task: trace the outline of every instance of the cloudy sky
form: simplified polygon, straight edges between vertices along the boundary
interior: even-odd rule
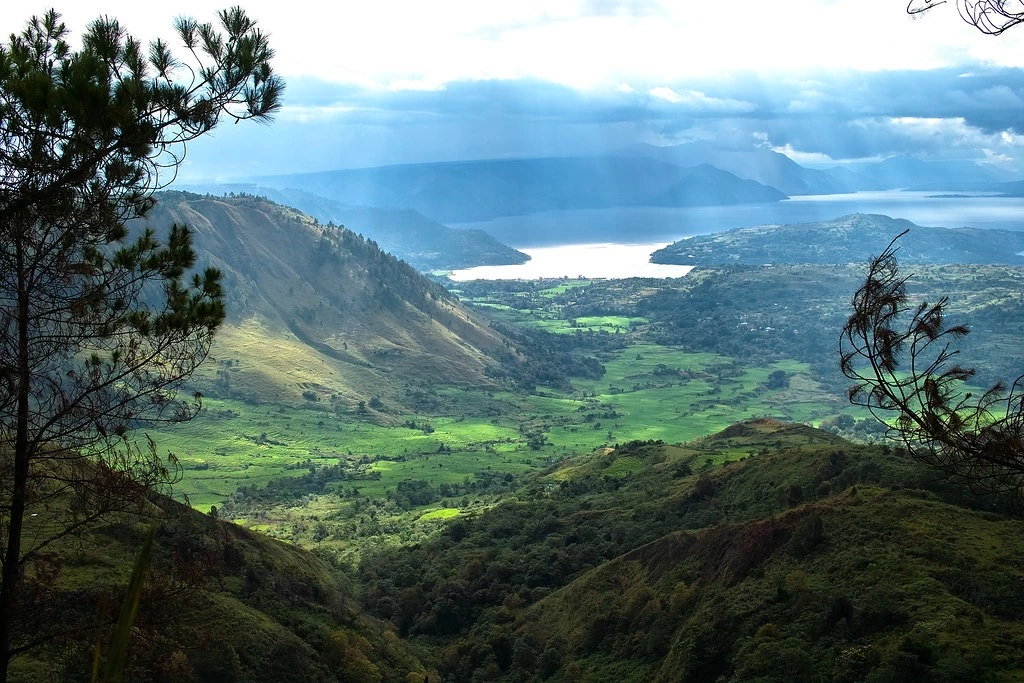
[[[269,35],[277,51],[276,68],[287,81],[286,104],[271,126],[226,125],[190,148],[183,179],[226,179],[248,175],[452,159],[600,153],[637,143],[668,144],[704,139],[735,148],[762,146],[785,152],[801,163],[821,166],[906,153],[927,158],[971,159],[1009,169],[1024,168],[1024,27],[991,38],[962,21],[952,0],[912,19],[903,0],[796,0],[738,3],[636,0],[433,0],[338,0],[326,8],[304,0],[253,1],[243,5]],[[172,11],[160,3],[84,0],[59,10],[75,34],[93,17],[103,14],[118,17],[129,32],[141,38],[169,37],[176,13],[212,20],[209,1],[179,0]],[[48,4],[2,3],[0,25],[5,35],[20,29],[29,14],[46,10]]]

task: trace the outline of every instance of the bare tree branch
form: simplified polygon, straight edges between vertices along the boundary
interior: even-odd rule
[[[848,391],[851,403],[867,407],[876,418],[888,427],[890,437],[901,440],[913,456],[951,478],[965,483],[977,494],[1010,494],[1018,506],[1024,501],[1024,374],[1009,387],[998,383],[976,397],[962,388],[976,373],[954,362],[960,351],[953,346],[970,331],[964,326],[949,326],[945,320],[946,296],[933,304],[911,305],[906,287],[909,277],[899,273],[897,242],[907,231],[894,238],[883,252],[869,263],[867,278],[852,298],[852,313],[839,336],[840,366],[844,375],[855,382]]]
[[[984,34],[996,36],[1024,21],[1024,4],[1019,0],[957,0],[957,8],[963,20],[972,25]],[[947,3],[946,0],[910,0],[907,7],[907,14],[918,15]]]

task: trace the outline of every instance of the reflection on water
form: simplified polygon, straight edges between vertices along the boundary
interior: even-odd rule
[[[521,249],[532,258],[524,264],[495,266],[482,266],[454,271],[449,277],[457,281],[480,279],[490,280],[505,279],[576,278],[618,278],[641,277],[664,278],[681,277],[691,270],[692,266],[652,264],[648,262],[651,253],[667,245],[666,242],[642,244],[615,244],[611,243],[562,245],[553,247],[538,247]]]

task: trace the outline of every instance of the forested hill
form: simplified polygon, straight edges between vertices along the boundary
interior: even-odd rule
[[[1024,665],[1024,599],[1021,594],[1022,523],[1003,517],[1009,501],[978,498],[889,447],[856,445],[811,427],[758,420],[733,425],[720,433],[678,446],[640,440],[564,461],[525,485],[515,498],[475,517],[454,522],[441,536],[411,548],[384,547],[361,562],[365,607],[426,647],[446,680],[555,681],[919,681],[1018,680]],[[741,454],[741,460],[714,467]]]
[[[403,681],[411,674],[424,681],[424,669],[407,643],[397,640],[387,625],[364,615],[357,607],[354,582],[320,556],[198,512],[161,496],[153,495],[151,512],[160,522],[127,653],[125,681],[184,681],[203,682],[252,681],[299,682]],[[11,681],[87,681],[98,640],[106,643],[106,631],[96,624],[115,624],[132,567],[146,534],[145,524],[128,515],[106,518],[104,525],[89,525],[48,549],[48,572],[31,577],[38,610],[22,610],[17,627],[42,635],[41,644],[13,661]]]
[[[207,380],[216,372],[218,385],[207,389],[266,400],[284,400],[304,395],[311,400],[335,399],[354,403],[372,396],[394,397],[419,378],[456,384],[486,384],[485,369],[496,364],[495,356],[507,354],[506,340],[444,290],[409,266],[349,230],[319,223],[296,210],[254,197],[218,198],[175,192],[161,194],[148,222],[163,227],[175,221],[189,225],[194,232],[199,265],[212,265],[223,271],[229,319],[212,351],[219,364],[206,363]]]
[[[657,263],[707,265],[740,264],[815,264],[864,263],[882,251],[891,240],[905,230],[911,230],[900,242],[899,260],[905,264],[923,263],[1024,264],[1024,232],[968,228],[953,229],[917,226],[909,221],[876,214],[853,214],[826,221],[800,224],[766,225],[692,237],[672,244],[652,254],[651,261]]]

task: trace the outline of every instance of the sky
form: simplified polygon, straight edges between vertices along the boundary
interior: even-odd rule
[[[271,125],[224,125],[191,146],[181,172],[182,180],[230,180],[249,176],[389,164],[483,158],[613,153],[638,143],[668,145],[700,140],[735,149],[762,147],[786,153],[801,164],[827,166],[906,154],[929,159],[973,160],[1013,174],[1024,169],[1024,26],[990,37],[962,21],[952,0],[911,18],[905,0],[796,0],[738,3],[636,0],[482,0],[289,2],[256,0],[242,5],[270,37],[276,69],[287,83],[284,106]],[[181,13],[205,21],[216,19],[209,2],[179,0],[172,11],[163,3],[81,0],[59,10],[75,36],[94,16],[114,16],[139,39],[173,38],[172,19]],[[28,16],[48,9],[48,4],[0,3],[0,27],[5,35],[20,30]]]

